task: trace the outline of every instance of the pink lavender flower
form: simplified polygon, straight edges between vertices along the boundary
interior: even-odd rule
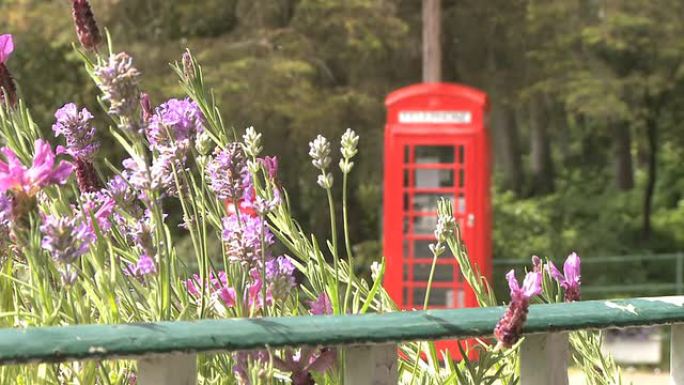
[[[97,78],[97,84],[103,94],[103,99],[109,102],[109,108],[108,113],[113,116],[120,118],[120,128],[129,131],[138,131],[139,126],[135,112],[138,107],[140,94],[138,88],[140,77],[139,71],[133,66],[132,59],[128,54],[122,52],[120,53],[111,55],[106,62],[95,67],[94,71]]]
[[[571,302],[580,300],[580,294],[581,276],[580,272],[581,268],[581,261],[579,256],[574,252],[569,255],[564,263],[562,275],[560,272],[552,262],[548,262],[547,269],[549,273],[560,285],[565,291],[565,302]]]
[[[249,177],[245,155],[239,143],[232,143],[222,150],[217,148],[213,157],[209,162],[207,166],[207,175],[209,179],[209,184],[211,189],[219,199],[239,200],[243,197]]]
[[[278,166],[278,161],[276,156],[266,156],[259,159],[264,168],[268,175],[273,181],[277,180]]]
[[[90,50],[96,50],[97,45],[101,42],[101,36],[92,12],[90,5],[87,0],[72,0],[72,14],[78,38],[83,47]]]
[[[236,294],[235,289],[229,286],[226,273],[222,270],[217,274],[212,273],[204,291],[209,295],[211,301],[215,303],[221,302],[226,307],[233,307],[236,303]],[[183,284],[190,295],[198,302],[201,300],[201,280],[199,274],[194,274],[192,277],[183,282]]]
[[[243,213],[229,215],[223,219],[223,224],[222,239],[227,250],[228,259],[233,262],[240,262],[254,267],[261,259],[261,238],[262,226],[264,231],[264,247],[268,247],[274,243],[274,238],[267,226],[263,223],[261,218]]]
[[[55,155],[49,144],[41,139],[37,139],[34,145],[35,151],[32,166],[28,167],[24,166],[14,152],[9,147],[4,147],[0,150],[5,156],[6,162],[0,161],[0,192],[12,191],[18,193],[33,196],[42,188],[52,184],[64,184],[73,171],[74,167],[72,163],[63,160],[56,164]]]
[[[528,272],[524,280],[522,288],[520,287],[515,276],[515,272],[512,270],[505,275],[509,284],[511,299],[509,306],[503,316],[497,324],[494,330],[494,334],[500,345],[509,348],[519,340],[522,335],[522,329],[527,317],[530,299],[535,296],[541,294],[542,289],[541,284],[542,279],[541,273],[535,272]]]
[[[117,202],[108,194],[104,191],[101,191],[81,194],[82,205],[82,209],[79,213],[83,220],[90,228],[94,233],[95,229],[93,218],[97,224],[97,227],[102,231],[108,231],[111,227],[111,223],[109,219],[113,212]]]
[[[10,34],[2,34],[0,37],[0,63],[5,63],[13,51],[14,49],[13,36]]]
[[[0,101],[7,100],[11,106],[16,105],[16,88],[11,73],[5,64],[14,49],[13,38],[11,34],[0,35]]]
[[[48,251],[54,260],[66,264],[74,263],[78,258],[87,253],[95,237],[87,224],[83,223],[80,218],[67,216],[46,215],[43,219],[40,229],[43,236],[41,243],[42,248]]]
[[[309,301],[310,308],[313,315],[327,315],[332,314],[333,310],[330,300],[326,292],[321,292],[317,298],[317,299],[313,301]]]
[[[143,252],[138,259],[137,263],[129,265],[125,271],[128,274],[137,277],[144,277],[148,275],[155,274],[157,270],[154,260],[147,254]]]
[[[146,135],[152,149],[162,152],[177,152],[174,148],[181,147],[184,154],[188,151],[197,134],[204,132],[204,119],[199,106],[188,98],[182,100],[174,99],[170,99],[158,107],[150,118],[145,130]]]
[[[337,355],[335,349],[325,348],[320,349],[309,347],[303,347],[297,352],[287,349],[284,353],[282,358],[274,357],[273,361],[276,368],[284,371],[291,372],[292,385],[316,385],[311,374],[312,371],[323,372],[332,367],[336,360]]]

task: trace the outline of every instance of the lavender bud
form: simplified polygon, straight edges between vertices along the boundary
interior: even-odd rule
[[[140,102],[142,118],[143,122],[146,124],[149,122],[154,113],[154,110],[151,104],[150,99],[148,93],[143,92],[140,96]]]
[[[359,137],[354,131],[348,128],[343,135],[341,139],[341,151],[343,158],[350,159],[356,155]]]
[[[309,143],[310,149],[309,154],[312,159],[312,163],[317,169],[323,170],[327,168],[331,161],[330,154],[331,150],[330,148],[330,144],[326,138],[319,134],[313,141]]]
[[[245,152],[250,156],[254,157],[258,156],[261,152],[263,148],[261,145],[261,140],[262,134],[256,132],[253,126],[251,126],[246,129],[246,133],[242,136],[245,144]]]
[[[324,175],[323,174],[319,175],[317,179],[317,184],[321,187],[325,189],[333,188],[332,187],[333,183],[333,175],[330,173],[328,173]]]
[[[249,178],[246,165],[246,161],[242,146],[238,143],[231,143],[223,150],[216,149],[214,157],[208,162],[206,170],[211,190],[216,194],[219,199],[241,199],[247,186],[247,182]]]
[[[192,55],[189,49],[187,49],[182,56],[183,72],[184,76],[186,80],[191,80],[195,78],[195,70]]]
[[[101,40],[101,36],[90,5],[87,0],[72,0],[72,14],[79,41],[84,48],[95,51]]]

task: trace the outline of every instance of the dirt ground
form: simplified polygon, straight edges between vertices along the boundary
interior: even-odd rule
[[[625,384],[640,385],[669,385],[669,373],[665,372],[661,373],[656,373],[652,371],[648,372],[644,371],[637,371],[623,370],[623,379]],[[570,385],[584,385],[586,384],[582,373],[574,370],[570,370],[569,375],[569,381]]]

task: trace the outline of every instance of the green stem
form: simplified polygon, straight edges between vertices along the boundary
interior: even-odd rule
[[[340,298],[339,297],[339,268],[338,264],[339,258],[337,250],[337,231],[335,211],[334,203],[333,198],[332,191],[330,187],[326,188],[329,207],[331,228],[332,236],[332,250],[335,275],[335,300],[338,305],[338,312],[340,312],[339,305]],[[322,170],[322,173],[325,177],[325,170]]]
[[[352,283],[354,280],[354,260],[351,247],[351,243],[349,234],[348,217],[348,204],[347,197],[348,193],[347,189],[348,173],[345,172],[343,176],[343,226],[345,242],[345,246],[348,260],[349,278],[344,298],[343,309],[343,313],[346,314],[349,298],[351,294]]]

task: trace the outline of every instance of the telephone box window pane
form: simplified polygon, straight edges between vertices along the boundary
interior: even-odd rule
[[[413,234],[433,234],[435,227],[437,223],[437,216],[414,216],[413,219]]]
[[[458,146],[458,163],[463,164],[465,160],[465,148],[463,145],[459,145],[461,146]]]
[[[403,255],[404,259],[408,259],[410,256],[410,252],[409,248],[410,244],[410,241],[406,240],[404,240],[403,243]]]
[[[410,178],[409,180],[410,175],[410,171],[408,170],[404,170],[404,174],[403,185],[405,187],[410,187]]]
[[[413,198],[413,207],[414,211],[429,212],[436,212],[439,199],[443,197],[450,200],[453,206],[454,198],[453,194],[433,193],[416,193]]]
[[[433,279],[433,282],[453,282],[454,268],[452,264],[437,264],[435,267],[435,271]],[[430,271],[432,266],[431,264],[415,264],[413,267],[413,282],[428,282],[429,278]]]
[[[459,181],[458,186],[459,188],[463,188],[465,185],[465,171],[462,169],[460,169],[459,172]]]
[[[406,282],[410,281],[409,266],[408,264],[403,264],[403,281]]]
[[[403,289],[403,303],[405,304],[409,304],[409,289],[405,287]]]
[[[415,146],[415,163],[454,163],[454,146]]]
[[[466,211],[466,201],[465,197],[463,193],[458,193],[458,198],[456,202],[456,211],[460,213],[465,213]]]
[[[404,163],[409,163],[410,161],[410,157],[411,147],[409,146],[405,146],[404,149]]]
[[[420,188],[429,188],[450,187],[454,186],[454,171],[449,169],[415,169],[415,187]]]
[[[465,307],[465,293],[463,289],[459,288],[455,290],[455,307],[460,308]]]
[[[403,209],[404,211],[408,211],[410,204],[409,205],[410,198],[408,193],[404,193],[403,196]]]
[[[435,240],[414,240],[414,257],[417,258],[432,259],[433,257],[432,253],[429,248],[429,245],[436,242]],[[449,247],[446,247],[445,251],[440,255],[439,259],[446,258],[454,258]]]
[[[432,306],[440,306],[453,307],[454,301],[454,290],[445,288],[437,288],[433,287],[431,290],[429,299],[428,304]],[[413,302],[414,306],[421,306],[423,305],[427,290],[426,288],[413,288]]]

